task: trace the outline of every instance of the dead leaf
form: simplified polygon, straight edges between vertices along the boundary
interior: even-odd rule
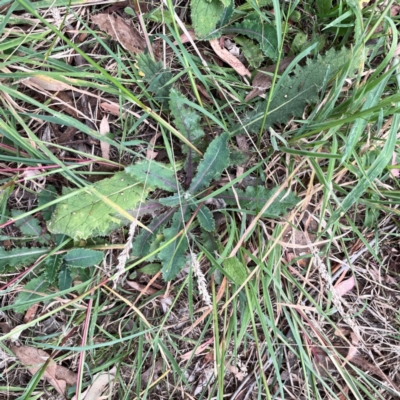
[[[393,5],[390,10],[390,14],[392,18],[393,17],[400,14],[400,5]]]
[[[110,372],[96,374],[93,378],[92,384],[85,392],[81,393],[80,399],[91,400],[99,400],[101,395],[109,384],[115,379],[116,371],[116,366],[109,371]],[[76,394],[71,400],[77,400],[78,396]]]
[[[34,86],[32,87],[50,91],[54,91],[56,92],[68,90],[75,90],[74,87],[66,83],[45,75],[36,75],[30,78],[22,80],[21,83],[29,87]],[[65,78],[66,80],[70,80],[72,83],[72,80]]]
[[[108,120],[106,116],[104,116],[100,124],[99,131],[100,135],[102,136],[106,136],[110,131]],[[110,144],[102,140],[101,139],[100,144],[102,155],[103,158],[109,160],[110,158]]]
[[[246,97],[244,101],[249,101],[255,97],[263,94],[266,90],[270,88],[272,83],[272,75],[268,75],[274,73],[277,65],[272,65],[272,66],[265,68],[259,70],[255,76],[252,83],[253,88]],[[283,59],[282,59],[279,65],[278,70],[278,74],[280,74],[287,68],[294,58],[295,57],[288,57]]]
[[[140,284],[134,281],[127,281],[127,284],[132,288],[142,293],[142,294],[151,295],[157,292],[158,291],[150,287],[143,285]]]
[[[306,233],[302,231],[289,227],[282,237],[282,245],[288,248],[291,248],[296,256],[301,255],[312,252],[312,248],[309,246],[320,246],[320,243],[315,243],[316,235],[310,233]]]
[[[54,360],[50,360],[42,376],[42,378],[48,381],[60,394],[65,395],[66,385],[74,385],[76,382],[76,374],[65,367],[57,365]],[[12,346],[11,350],[25,367],[27,367],[28,371],[33,375],[40,370],[50,356],[45,351],[28,346]]]
[[[76,119],[79,119],[79,114],[75,107],[75,105],[73,101],[69,95],[65,92],[64,91],[60,91],[54,100],[59,99],[60,103],[57,102],[56,104],[52,103],[53,104],[59,108],[62,112],[65,112],[72,116]]]
[[[212,338],[210,339],[198,346],[195,352],[191,351],[190,351],[186,353],[181,356],[181,359],[185,360],[189,360],[193,355],[198,355],[204,352],[204,351],[208,346],[214,342],[214,339]]]
[[[361,9],[363,9],[368,6],[368,5],[370,1],[371,0],[358,0],[358,4]]]
[[[69,126],[57,139],[57,143],[60,144],[64,144],[73,141],[74,137],[78,131],[78,129],[73,126]]]
[[[148,387],[149,383],[153,382],[161,371],[162,371],[163,367],[163,363],[162,359],[155,361],[155,364],[151,365],[146,371],[142,373],[141,378],[141,387],[143,388]]]
[[[7,334],[7,333],[11,332],[11,328],[9,324],[7,322],[4,322],[0,323],[0,330],[3,334]]]
[[[158,154],[159,153],[154,150],[156,141],[161,135],[160,131],[159,133],[158,131],[151,139],[149,143],[149,147],[146,152],[146,158],[150,160],[154,160],[157,156]]]
[[[347,352],[346,359],[347,361],[351,361],[355,356],[357,354],[358,348],[359,339],[356,334],[352,331],[347,329],[341,328],[339,328],[335,333],[336,336],[349,335],[350,335],[351,339],[351,345],[348,349],[348,354]]]
[[[25,323],[31,322],[35,317],[38,309],[39,307],[39,303],[37,303],[33,305],[26,311],[23,321]]]
[[[161,297],[160,301],[161,307],[165,315],[167,313],[169,309],[172,304],[174,298],[171,296],[165,296],[165,295]]]
[[[350,278],[335,285],[335,289],[337,294],[341,297],[345,295],[347,293],[352,290],[355,284],[355,281],[354,276],[351,276]]]
[[[400,175],[400,169],[398,168],[394,168],[390,170],[391,173],[394,178],[398,178]],[[397,164],[396,160],[397,156],[396,152],[393,152],[391,165],[394,166],[398,165]]]
[[[185,43],[190,42],[191,38],[192,40],[196,40],[196,38],[194,30],[187,30],[188,35],[185,33],[180,36],[180,43],[184,44]],[[173,45],[177,45],[179,43],[176,41],[174,41]]]
[[[103,110],[108,112],[112,114],[112,115],[119,116],[121,115],[120,105],[116,103],[109,103],[103,102],[105,103],[101,103],[100,106]],[[123,116],[125,115],[123,114],[122,114]]]
[[[233,55],[226,49],[221,47],[219,39],[210,40],[210,44],[214,51],[222,60],[233,68],[239,75],[251,77],[249,70],[245,67],[239,59]]]
[[[101,13],[96,15],[92,16],[92,22],[99,26],[99,28],[121,44],[124,49],[134,54],[142,53],[146,49],[145,41],[135,27],[116,14]]]
[[[246,375],[244,372],[240,371],[238,367],[231,365],[230,366],[229,364],[228,369],[235,377],[238,381],[242,381]]]

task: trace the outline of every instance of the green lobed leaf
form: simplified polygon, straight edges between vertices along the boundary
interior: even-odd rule
[[[203,205],[199,210],[197,214],[197,218],[202,229],[203,228],[206,232],[211,232],[215,230],[215,220],[212,213],[208,207]]]
[[[40,256],[49,252],[49,248],[24,248],[15,248],[11,250],[7,251],[2,247],[0,247],[0,271],[5,269],[5,267],[14,267],[25,266],[34,263]]]
[[[228,132],[223,134],[215,138],[208,147],[203,159],[198,166],[197,173],[193,179],[188,191],[193,194],[202,190],[203,188],[208,187],[211,181],[219,178],[225,168],[229,167],[229,150],[227,144],[229,136]]]
[[[45,262],[45,273],[46,279],[51,285],[55,282],[57,275],[63,262],[63,255],[61,254],[57,254],[47,258]]]
[[[217,24],[216,28],[218,29],[223,27],[229,23],[235,9],[235,4],[234,0],[225,0],[224,5],[226,6],[225,7]]]
[[[164,69],[162,61],[154,61],[152,57],[148,54],[141,53],[136,56],[137,66],[140,71],[144,74],[143,80],[149,84],[147,90],[155,94],[155,99],[164,102],[168,100],[169,93],[172,86],[172,82],[169,82],[172,80],[173,76],[169,69]]]
[[[250,160],[248,159],[252,156],[246,153],[241,150],[231,149],[230,152],[230,166],[239,166]]]
[[[43,297],[36,293],[42,293],[46,292],[47,288],[49,287],[49,283],[41,277],[37,277],[29,281],[23,288],[24,291],[21,291],[18,295],[14,303],[14,308],[15,312],[21,313],[27,310],[33,303],[25,304],[28,301],[39,299]]]
[[[260,19],[245,19],[245,20],[231,27],[224,29],[224,32],[230,33],[231,32],[240,34],[248,37],[257,41],[261,49],[265,55],[273,60],[276,60],[278,56],[278,46],[277,33],[276,28],[272,25],[263,23]]]
[[[104,257],[103,251],[94,250],[81,248],[77,248],[69,251],[65,254],[63,258],[66,265],[68,266],[84,268],[96,265],[102,262]]]
[[[200,128],[200,116],[185,103],[186,99],[178,90],[172,89],[170,93],[170,110],[174,118],[174,122],[177,129],[184,135],[187,140],[195,146],[197,146],[204,135],[204,131]],[[192,166],[193,150],[186,145],[183,145],[182,150],[187,155],[188,164]]]
[[[248,277],[248,273],[244,265],[240,261],[237,257],[232,257],[224,260],[222,264],[223,265],[223,269],[226,274],[230,280],[234,283],[239,286],[243,284]]]
[[[237,36],[233,38],[233,39],[236,44],[240,45],[244,56],[248,62],[251,67],[256,68],[260,66],[263,61],[264,57],[262,53],[259,45],[257,45],[251,40],[243,36]]]
[[[318,102],[318,94],[327,79],[331,79],[349,62],[351,54],[349,50],[344,48],[338,52],[331,48],[323,57],[319,55],[317,59],[313,60],[307,60],[307,64],[303,67],[298,65],[294,71],[294,76],[286,78],[275,92],[269,108],[269,112],[266,119],[265,128],[269,127],[275,123],[285,123],[292,117],[301,117],[307,104]],[[261,128],[262,119],[266,108],[266,101],[262,101],[257,104],[254,110],[242,118],[242,123],[250,133],[258,133]],[[241,133],[241,128],[234,132]]]
[[[38,195],[38,203],[39,207],[43,206],[56,199],[57,197],[57,193],[55,187],[52,185],[47,185],[46,188],[41,191]],[[47,208],[42,210],[42,215],[44,220],[47,221],[51,219],[52,214],[54,211],[56,207],[55,203],[54,205],[50,206]]]
[[[159,258],[162,263],[162,271],[164,280],[169,281],[176,277],[179,272],[183,269],[186,264],[186,256],[185,254],[188,248],[188,241],[186,235],[183,234],[159,252]],[[174,215],[171,227],[164,230],[164,241],[160,244],[162,245],[170,240],[174,237],[184,228],[185,222],[182,217],[182,210],[178,210]]]
[[[145,159],[133,165],[129,166],[124,170],[132,176],[137,180],[142,183],[153,188],[158,188],[163,189],[170,192],[178,192],[178,185],[175,174],[175,171],[164,164],[151,160]]]
[[[24,235],[34,237],[40,237],[42,233],[42,229],[40,225],[40,223],[38,219],[31,216],[27,216],[23,218],[16,221],[15,220],[15,225],[19,228]],[[15,218],[25,213],[21,210],[15,210],[15,209],[11,211],[12,213],[12,217]]]
[[[268,189],[262,186],[248,186],[245,191],[239,189],[235,189],[240,205],[243,209],[257,212],[261,210],[269,199],[274,195],[278,188]],[[284,190],[286,191],[281,192],[271,205],[266,210],[263,215],[267,217],[278,217],[286,213],[290,209],[294,207],[301,200],[291,191]],[[217,197],[222,199],[229,205],[236,206],[237,204],[231,188]]]
[[[64,264],[61,268],[58,278],[58,287],[60,291],[66,290],[70,288],[72,284],[72,279],[71,274],[68,267]]]
[[[159,201],[163,206],[170,207],[174,207],[182,204],[186,202],[185,197],[184,199],[185,194],[183,191],[181,194],[175,193],[172,195],[164,198],[160,198]]]
[[[215,235],[211,233],[204,230],[201,230],[200,238],[196,242],[201,246],[203,246],[206,250],[212,254],[214,254],[214,252],[218,250],[218,244],[216,240]]]
[[[220,0],[213,0],[209,1],[205,0],[191,0],[191,15],[192,23],[196,36],[196,38],[201,39],[205,38],[208,35],[216,28],[217,24],[221,19],[223,15],[225,8],[223,4]]]
[[[112,178],[102,180],[92,185],[88,186],[85,191],[80,191],[74,196],[67,197],[57,205],[56,209],[51,219],[47,224],[49,231],[55,234],[65,234],[75,239],[86,239],[89,237],[101,236],[107,234],[123,225],[126,220],[118,215],[118,212],[112,204],[125,210],[134,209],[139,202],[143,202],[150,187],[145,188],[132,176],[124,172],[120,172],[115,174]],[[97,192],[109,199],[112,203],[111,205],[94,194]]]

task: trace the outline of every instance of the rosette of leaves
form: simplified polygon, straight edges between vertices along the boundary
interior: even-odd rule
[[[187,190],[183,189],[176,176],[175,171],[164,164],[148,160],[144,160],[134,165],[127,167],[126,171],[139,181],[150,183],[152,187],[157,187],[173,194],[160,200],[157,203],[168,210],[154,217],[148,228],[151,232],[143,230],[135,239],[133,243],[133,255],[139,257],[147,255],[154,249],[154,241],[158,246],[163,247],[158,256],[162,263],[163,276],[166,281],[173,279],[186,264],[186,253],[188,249],[188,243],[186,225],[192,213],[197,210],[196,217],[202,229],[209,232],[215,230],[215,222],[211,210],[205,205],[201,205],[197,198],[210,184],[214,180],[219,179],[222,173],[229,165],[228,133],[224,133],[213,140],[208,147]],[[162,232],[163,240],[157,243],[157,237]],[[146,203],[140,212],[145,213]],[[176,240],[170,241],[176,236]],[[170,226],[166,226],[170,222]]]
[[[194,212],[203,237],[213,233],[215,229],[215,222],[213,212],[201,201],[205,194],[209,194],[215,181],[219,180],[224,170],[234,163],[230,158],[230,151],[228,146],[229,134],[223,133],[215,138],[208,146],[202,159],[194,158],[189,147],[182,149],[186,156],[186,176],[184,188],[180,182],[173,167],[151,160],[144,160],[126,168],[126,172],[137,181],[155,188],[161,189],[172,194],[166,197],[156,200],[147,201],[133,212],[136,217],[147,214],[152,214],[153,218],[148,226],[148,230],[143,230],[134,238],[132,250],[133,255],[138,258],[146,256],[148,261],[153,261],[157,257],[161,261],[163,276],[166,281],[173,279],[187,263],[186,253],[189,246],[188,240],[191,227],[186,225]],[[187,139],[193,144],[197,145],[204,134],[200,126],[200,117],[189,107],[187,101],[182,94],[174,89],[171,93],[170,109],[176,126]],[[262,187],[253,187],[239,192],[239,201],[242,207],[257,212],[274,193]],[[291,192],[286,192],[279,196],[276,202],[267,209],[264,215],[276,217],[284,213],[298,202],[298,198]],[[230,188],[219,196],[229,205],[234,204],[235,198]],[[156,250],[161,247],[161,251],[156,255]],[[196,169],[195,175],[191,173]]]

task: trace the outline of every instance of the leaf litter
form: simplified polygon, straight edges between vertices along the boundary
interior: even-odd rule
[[[11,350],[32,375],[36,374],[45,364],[45,367],[42,378],[48,381],[56,390],[60,394],[64,396],[67,386],[71,386],[76,384],[77,374],[58,364],[50,358],[49,354],[42,350],[29,346],[11,346]]]

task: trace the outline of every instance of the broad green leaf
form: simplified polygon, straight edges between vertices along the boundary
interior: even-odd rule
[[[178,185],[174,170],[166,165],[158,162],[146,159],[139,162],[133,165],[127,167],[125,170],[138,181],[144,184],[146,187],[149,186],[153,188],[158,188],[163,189],[170,192],[178,192]]]
[[[65,254],[63,258],[66,265],[74,267],[78,267],[82,268],[96,265],[102,262],[104,255],[103,251],[99,251],[88,249],[81,248],[77,248],[69,251]]]
[[[199,210],[197,214],[197,218],[199,222],[201,227],[208,232],[215,230],[215,221],[212,213],[208,207],[203,205]]]
[[[11,250],[7,251],[2,247],[0,247],[0,271],[4,270],[7,266],[11,267],[15,267],[24,266],[34,263],[40,256],[45,254],[49,252],[49,249],[45,248],[15,248]]]
[[[208,187],[211,181],[219,178],[225,168],[229,167],[229,150],[227,144],[229,136],[228,132],[223,134],[215,138],[208,147],[203,159],[200,163],[196,174],[192,182],[188,191],[193,194],[202,190],[203,188]]]
[[[248,37],[257,41],[261,49],[265,55],[273,60],[276,60],[278,56],[278,44],[276,28],[272,25],[263,23],[258,19],[246,19],[240,23],[236,24],[232,27],[224,29],[224,32],[234,32]]]
[[[256,68],[260,66],[263,61],[264,57],[261,51],[260,46],[255,44],[252,40],[247,38],[243,36],[237,36],[233,39],[239,46],[240,44],[243,54],[251,67]]]
[[[45,272],[46,280],[52,285],[55,281],[60,268],[63,262],[63,255],[61,254],[57,254],[47,258],[45,262]]]
[[[332,7],[332,0],[316,0],[316,6],[318,11],[321,16],[325,16],[326,15],[331,11]]]
[[[15,220],[15,225],[19,228],[24,235],[34,237],[40,237],[42,233],[42,229],[41,227],[38,219],[31,216],[28,216],[23,218],[16,221]],[[25,211],[20,210],[12,210],[12,217],[15,218],[25,213],[23,212]]]
[[[173,76],[169,69],[164,69],[162,61],[154,61],[152,57],[148,54],[141,53],[136,56],[137,65],[136,65],[140,72],[142,76],[143,80],[149,84],[147,90],[155,94],[155,99],[159,100],[164,102],[168,100],[169,92],[172,86],[172,82],[169,82],[172,80]]]
[[[77,190],[74,197],[70,193],[58,204],[50,222],[48,222],[48,228],[50,232],[57,234],[65,234],[75,239],[85,239],[92,237],[106,235],[123,225],[127,220],[119,214],[117,210],[121,209],[125,211],[129,209],[134,209],[139,202],[143,202],[150,187],[145,188],[133,177],[123,172],[115,174],[112,178],[102,180],[88,187],[84,190]],[[106,201],[95,194],[96,192],[108,199]]]
[[[33,303],[25,304],[28,301],[39,299],[43,297],[36,293],[44,293],[47,289],[49,287],[49,283],[41,277],[38,277],[33,279],[26,284],[23,289],[18,295],[14,303],[14,308],[15,312],[21,313],[27,310]]]
[[[169,281],[176,277],[177,274],[183,269],[186,264],[186,252],[188,248],[188,241],[184,232],[182,235],[160,251],[159,256],[163,266],[162,271],[164,280]],[[160,243],[162,245],[170,240],[174,237],[185,227],[185,222],[182,218],[182,211],[178,210],[174,215],[171,227],[164,230],[164,242]]]
[[[61,270],[58,277],[58,287],[60,291],[62,291],[70,288],[72,283],[72,278],[69,269],[66,265],[61,266]]]
[[[205,38],[208,35],[216,28],[217,24],[221,19],[225,8],[223,4],[220,0],[213,0],[209,1],[205,0],[191,0],[191,15],[193,27],[196,35],[196,38],[201,39]]]
[[[243,284],[247,278],[248,277],[248,273],[245,267],[239,260],[237,257],[231,257],[223,261],[222,266],[223,264],[223,269],[229,279],[234,283],[239,286]]]
[[[240,206],[245,210],[249,210],[257,212],[262,209],[268,200],[274,195],[278,188],[268,189],[262,186],[248,186],[245,191],[239,189],[235,189],[236,194],[237,194]],[[267,217],[277,217],[286,213],[297,204],[300,200],[293,192],[285,190],[279,194],[277,198],[273,202],[267,209],[263,215]],[[223,199],[228,205],[237,206],[236,198],[231,189],[230,189],[216,197]]]
[[[157,273],[161,270],[162,267],[161,264],[157,263],[151,263],[153,264],[148,264],[138,270],[139,272],[150,275],[153,275]]]
[[[38,195],[38,204],[40,207],[56,199],[57,197],[57,193],[55,187],[52,185],[47,185],[46,188],[41,191]],[[50,220],[53,213],[56,207],[55,203],[54,205],[50,206],[42,211],[42,215],[44,220],[46,221]]]

